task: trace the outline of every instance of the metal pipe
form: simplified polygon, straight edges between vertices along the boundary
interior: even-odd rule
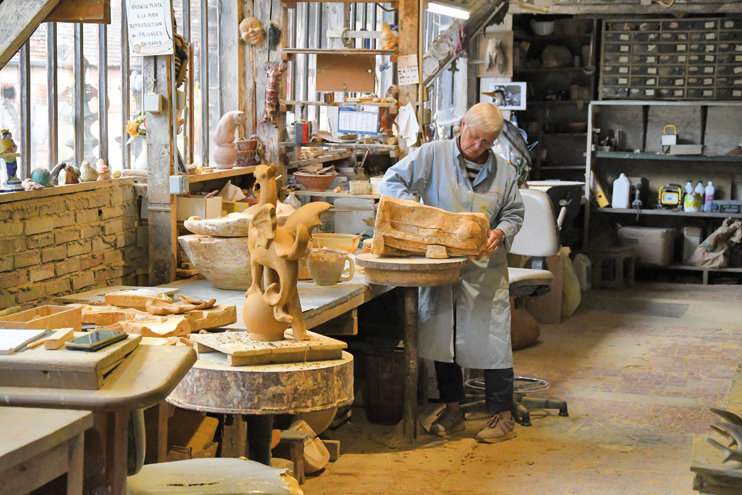
[[[128,30],[127,9],[122,7],[121,34],[121,90],[122,112],[121,122],[122,126],[121,133],[122,159],[122,169],[131,169],[130,148],[126,143],[128,140],[128,135],[126,128],[131,114],[130,103],[130,60],[128,36]]]
[[[20,85],[21,107],[21,124],[20,147],[22,168],[20,172],[22,178],[30,178],[31,166],[31,107],[30,103],[31,93],[30,60],[30,41],[28,41],[21,47],[20,54]]]
[[[207,0],[202,0],[201,5],[201,72],[200,76],[201,82],[201,116],[202,166],[207,167],[209,163],[209,92],[208,69],[208,4]]]
[[[74,88],[74,108],[75,112],[74,123],[74,149],[75,165],[79,167],[84,159],[84,108],[85,104],[84,100],[86,85],[83,64],[83,24],[77,22],[74,29],[74,65],[73,70],[74,80],[73,84]]]
[[[57,164],[58,160],[58,93],[57,60],[57,28],[56,23],[51,22],[47,24],[47,98],[49,142],[49,166],[50,170]]]
[[[176,55],[175,48],[173,48],[173,54],[169,56],[171,80],[171,96],[170,100],[171,122],[171,151],[170,175],[178,175],[178,156],[179,152],[178,148],[177,135],[178,125],[177,120],[177,105],[178,101],[175,62]],[[171,21],[174,28],[175,25],[175,14],[173,9],[171,9]]]
[[[99,158],[104,160],[107,165],[108,163],[108,86],[107,37],[107,27],[104,23],[99,26],[99,50],[98,65],[99,87],[98,109],[99,131]]]
[[[184,159],[186,166],[193,164],[193,150],[194,114],[193,91],[194,75],[193,46],[191,34],[191,23],[190,0],[183,0],[183,36],[188,45],[188,62],[187,77],[184,89],[186,98],[187,107],[184,113],[185,122],[184,129]]]

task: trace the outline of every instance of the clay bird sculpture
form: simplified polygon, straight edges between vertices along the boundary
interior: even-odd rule
[[[97,162],[97,171],[98,175],[97,179],[98,181],[105,180],[111,180],[111,173],[109,168],[103,159],[99,159]]]
[[[61,162],[58,164],[51,170],[50,175],[50,182],[52,185],[56,185],[58,180],[58,177],[60,173],[67,165],[65,162]]]
[[[397,49],[398,43],[398,38],[391,30],[390,26],[385,22],[382,27],[381,38],[380,37],[382,49],[387,50],[393,50]]]
[[[90,182],[97,181],[98,177],[98,172],[92,167],[88,161],[84,160],[81,164],[80,169],[80,180],[83,182]]]
[[[257,165],[254,175],[260,188],[260,201],[256,212],[251,219],[248,238],[252,276],[252,283],[246,295],[247,302],[254,310],[255,306],[250,300],[260,294],[264,303],[273,308],[272,317],[276,322],[291,323],[295,340],[306,340],[307,336],[297,288],[299,260],[306,252],[312,230],[321,223],[319,215],[330,208],[330,204],[322,202],[311,203],[293,212],[282,227],[277,225],[276,208],[277,202],[276,165]],[[253,332],[249,327],[249,321],[245,319],[246,326]],[[248,316],[243,310],[243,319]]]
[[[501,74],[505,72],[507,65],[504,51],[502,47],[502,42],[498,39],[494,38],[488,40],[485,58],[486,70],[489,71],[496,67],[497,68],[497,72]]]
[[[727,446],[711,438],[707,438],[707,442],[722,452],[725,456],[721,462],[735,461],[741,464],[734,469],[742,469],[742,449],[739,447],[742,446],[742,418],[735,414],[724,410],[713,408],[709,409],[727,421],[718,422],[711,426],[712,429],[724,437],[727,441]]]

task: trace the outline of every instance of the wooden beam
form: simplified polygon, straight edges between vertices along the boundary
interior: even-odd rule
[[[0,5],[0,20],[3,34],[0,40],[0,69],[5,66],[8,62],[35,31],[39,25],[57,5],[60,0],[5,0]]]
[[[419,51],[423,49],[418,44],[418,24],[421,14],[418,0],[399,0],[399,36],[398,53],[400,56],[405,55],[415,55],[420,61]],[[400,105],[405,105],[409,102],[415,107],[419,101],[418,90],[418,84],[413,85],[400,85]],[[422,77],[422,67],[418,63],[420,77]]]
[[[111,13],[110,0],[60,0],[58,4],[44,21],[49,22],[86,23],[111,24]]]
[[[146,112],[147,130],[146,148],[148,164],[149,259],[149,279],[151,286],[174,282],[176,272],[177,227],[175,196],[170,196],[169,185],[169,178],[173,173],[175,161],[174,155],[175,151],[172,129],[173,117],[171,109],[172,93],[172,75],[170,69],[170,56],[144,57],[144,82],[146,88],[154,88],[153,92],[162,95],[167,103],[161,112]]]

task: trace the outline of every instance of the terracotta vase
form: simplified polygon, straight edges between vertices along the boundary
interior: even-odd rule
[[[213,157],[217,169],[232,169],[237,158],[237,151],[232,144],[232,146],[217,146],[214,148]]]
[[[274,316],[273,307],[269,305],[265,302],[262,294],[258,292],[254,292],[246,297],[242,312],[243,321],[247,329],[250,333],[250,339],[258,341],[277,341],[284,340],[284,332],[288,327],[288,323],[277,321]]]

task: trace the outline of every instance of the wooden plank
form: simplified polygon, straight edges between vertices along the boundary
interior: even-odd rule
[[[110,0],[60,0],[58,4],[46,18],[44,22],[88,23],[111,24],[111,15]]]
[[[36,308],[12,314],[8,316],[0,317],[0,328],[35,329],[53,330],[61,328],[67,328],[71,327],[76,331],[81,331],[81,316],[82,312],[81,308],[62,306],[43,306]]]
[[[352,310],[336,317],[326,322],[313,327],[313,330],[317,333],[324,335],[344,336],[357,335],[358,333],[358,325],[357,308],[353,308]]]
[[[189,175],[188,179],[190,183],[200,182],[244,175],[252,174],[256,167],[252,166],[248,167],[239,167],[227,170],[220,170],[193,175]]]
[[[302,54],[320,54],[343,55],[396,55],[398,50],[379,50],[350,48],[324,49],[312,48],[283,48],[282,53],[291,55]]]
[[[311,143],[299,144],[292,142],[280,142],[278,146],[287,148],[294,147],[310,147],[314,148],[331,147],[378,150],[396,150],[398,146],[394,145],[375,144],[355,143],[333,143],[325,141],[320,143]]]
[[[103,181],[88,182],[50,187],[39,190],[14,192],[0,195],[0,204],[31,199],[88,191],[110,187],[114,185],[119,186],[129,185],[134,186],[134,181],[130,178],[122,178]]]
[[[58,4],[60,0],[5,0],[0,5],[0,18],[3,23],[3,35],[0,40],[0,69],[4,67],[22,46],[32,35],[40,24]]]
[[[289,167],[295,168],[310,164],[325,163],[335,161],[343,160],[352,157],[352,153],[348,151],[344,151],[337,154],[338,155],[320,157],[303,160],[294,160],[289,162]]]
[[[123,361],[125,356],[137,347],[142,336],[134,335],[123,341],[118,342],[97,352],[88,352],[72,351],[67,349],[47,350],[42,346],[13,355],[16,359],[0,359],[0,386],[17,387],[40,387],[48,389],[64,389],[97,390],[102,387],[105,376]],[[85,334],[77,332],[74,336],[79,337]]]
[[[74,328],[64,328],[59,330],[58,330],[51,336],[47,338],[44,344],[44,348],[47,350],[56,350],[61,348],[67,341],[71,340],[74,336]]]
[[[281,100],[280,104],[288,107],[292,107],[300,105],[317,106],[325,106],[346,107],[363,105],[365,106],[388,107],[386,108],[399,107],[398,103],[365,102],[355,102],[351,101],[345,102],[339,102],[327,103],[319,101],[310,101],[288,100]]]
[[[160,294],[171,296],[179,291],[179,288],[169,287],[149,287],[127,286],[110,286],[79,293],[55,298],[56,302],[67,303],[77,303],[82,304],[97,303],[101,303],[105,302],[105,295],[114,292],[144,289]]]
[[[370,199],[379,199],[380,195],[375,194],[365,195],[354,195],[347,193],[338,193],[330,191],[316,192],[318,191],[308,191],[303,190],[299,191],[293,191],[294,195],[298,197],[308,197],[317,196],[322,197],[345,198]]]
[[[191,331],[194,332],[203,329],[208,329],[226,326],[237,322],[237,315],[236,308],[234,305],[218,304],[212,308],[205,310],[194,310],[187,313],[196,321]]]

